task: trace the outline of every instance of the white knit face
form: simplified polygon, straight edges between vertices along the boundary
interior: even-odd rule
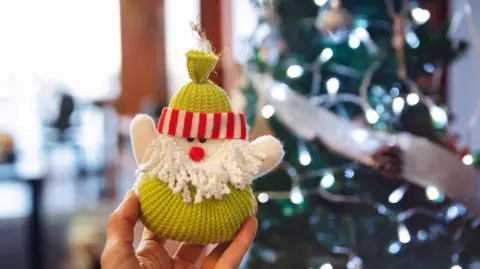
[[[180,193],[183,197],[185,202],[191,202],[192,198],[192,194],[190,193],[189,186],[195,187],[196,190],[194,200],[195,203],[199,203],[205,198],[213,198],[220,199],[231,191],[228,185],[229,184],[238,189],[243,189],[250,184],[257,174],[260,166],[265,159],[266,155],[264,153],[258,152],[246,141],[240,140],[230,140],[216,141],[212,140],[212,144],[208,145],[209,140],[203,143],[196,141],[189,142],[185,140],[170,136],[159,134],[149,147],[146,152],[144,159],[137,171],[138,176],[137,180],[141,180],[146,177],[156,177],[160,180],[168,184],[169,188],[175,193]],[[208,156],[199,161],[193,161],[189,155],[189,148],[204,144]]]
[[[170,136],[184,152],[187,156],[189,153],[192,147],[199,147],[203,149],[205,153],[205,155],[204,159],[206,159],[214,155],[222,146],[225,142],[231,141],[232,140],[220,139],[206,139],[202,144],[198,138],[196,138],[191,142],[185,138]]]

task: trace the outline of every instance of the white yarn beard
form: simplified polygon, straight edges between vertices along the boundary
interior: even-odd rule
[[[138,174],[136,185],[143,179],[147,177],[152,178],[156,176],[160,181],[167,183],[169,188],[176,194],[182,193],[183,198],[186,203],[191,203],[191,193],[189,189],[189,185],[195,188],[194,204],[200,203],[204,198],[209,199],[211,198],[220,199],[225,195],[231,192],[228,184],[233,185],[237,189],[242,190],[253,181],[258,172],[260,166],[265,157],[265,153],[255,152],[247,141],[239,140],[233,140],[227,141],[221,145],[219,149],[210,157],[204,161],[200,162],[195,162],[191,161],[188,155],[184,153],[173,139],[167,135],[159,134],[155,140],[151,143],[147,150],[142,163],[136,172]]]

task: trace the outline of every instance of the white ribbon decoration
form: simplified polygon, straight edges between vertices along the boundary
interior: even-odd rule
[[[424,138],[407,133],[394,134],[383,131],[378,131],[358,125],[346,119],[340,117],[322,107],[315,106],[308,98],[293,91],[287,85],[274,80],[270,75],[260,74],[251,74],[251,80],[259,93],[265,97],[266,101],[274,107],[276,118],[286,126],[301,139],[311,140],[318,137],[331,150],[341,155],[369,166],[374,166],[372,156],[378,147],[385,144],[392,145],[397,145],[403,149],[404,155],[403,177],[408,181],[424,187],[433,186],[450,198],[462,203],[476,216],[480,216],[480,199],[477,181],[480,181],[480,171],[472,166],[465,166],[456,154],[431,142]]]

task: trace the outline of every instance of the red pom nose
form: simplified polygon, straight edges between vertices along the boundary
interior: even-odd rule
[[[195,146],[190,149],[189,156],[192,161],[198,162],[200,161],[204,158],[205,154],[204,150],[201,147]]]

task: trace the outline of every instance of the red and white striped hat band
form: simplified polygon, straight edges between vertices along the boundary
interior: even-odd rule
[[[240,139],[245,140],[247,136],[247,128],[244,113],[238,113],[229,112],[225,113],[205,113],[201,112],[197,113],[171,108],[164,108],[162,112],[158,126],[158,132],[179,137],[192,138],[219,139]]]

